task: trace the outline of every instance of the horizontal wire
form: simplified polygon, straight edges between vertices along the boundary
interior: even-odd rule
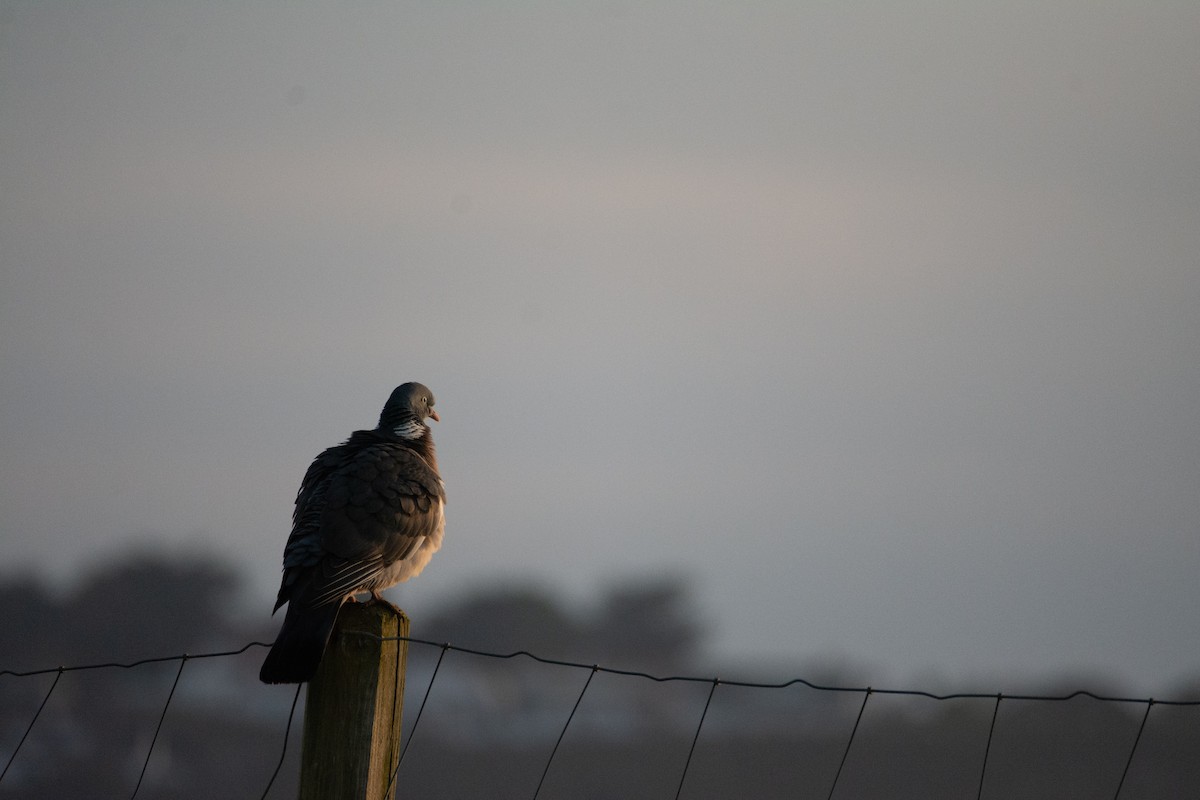
[[[868,692],[883,695],[922,697],[939,701],[962,699],[995,699],[1001,695],[1006,700],[1039,701],[1066,701],[1082,696],[1105,702],[1190,707],[1200,706],[1200,700],[1171,700],[1104,695],[1083,689],[1060,695],[1016,694],[993,692],[963,692],[940,694],[920,690],[822,685],[800,677],[781,682],[756,682],[720,678],[723,685],[747,688],[780,689],[801,685],[819,691],[859,694]],[[499,653],[413,637],[392,636],[388,637],[361,631],[347,633],[383,641],[404,641],[478,656],[504,660],[525,657],[543,664],[591,670],[617,675],[642,678],[657,682],[684,682],[711,683],[714,678],[683,675],[658,676],[646,672],[543,657],[526,650]],[[185,658],[189,660],[239,655],[256,646],[269,648],[272,643],[253,641],[235,650],[196,654],[183,654],[150,658],[127,663],[112,662],[55,667],[29,671],[0,670],[0,676],[26,677],[54,673],[110,668],[128,669],[148,664],[179,660]]]
[[[1082,696],[1105,702],[1144,704],[1152,701],[1148,698],[1138,698],[1100,695],[1089,690],[1078,690],[1062,695],[1015,694],[992,692],[967,692],[940,694],[916,690],[821,685],[799,677],[775,683],[732,680],[720,677],[720,684],[747,688],[780,689],[800,685],[819,691],[861,694],[865,693],[922,697],[940,701],[960,699],[995,699],[1000,696],[1007,700],[1046,701],[1065,701]],[[659,676],[641,671],[622,669],[544,657],[522,650],[505,653],[497,653],[411,637],[384,637],[366,632],[355,631],[354,634],[384,641],[397,640],[452,650],[468,654],[504,660],[523,656],[543,664],[592,670],[612,674],[642,678],[658,682],[684,682],[711,683],[715,678],[683,675]],[[1200,706],[1200,700],[1169,700],[1153,699],[1154,705]]]
[[[253,641],[248,643],[239,649],[235,650],[196,654],[183,653],[178,655],[155,657],[148,658],[126,663],[110,662],[57,667],[28,671],[0,670],[0,677],[7,675],[18,677],[26,677],[59,672],[81,671],[108,668],[129,669],[153,663],[160,663],[185,659],[190,660],[240,655],[255,646],[266,647],[271,647],[271,643]]]

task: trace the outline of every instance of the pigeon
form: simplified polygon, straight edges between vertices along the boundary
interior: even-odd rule
[[[380,591],[419,574],[443,543],[445,491],[438,469],[434,445],[426,419],[439,420],[431,391],[423,384],[410,382],[397,387],[388,398],[375,429],[355,431],[344,443],[321,452],[308,468],[296,497],[292,529],[283,554],[283,576],[274,610],[289,604],[282,627],[262,666],[259,680],[269,684],[306,682],[315,675],[342,603],[358,593],[369,592],[373,601],[381,601]]]

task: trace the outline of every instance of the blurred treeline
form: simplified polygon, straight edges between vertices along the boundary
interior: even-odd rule
[[[259,797],[279,762],[294,689],[259,685],[256,672],[266,650],[256,646],[236,656],[155,663],[128,669],[113,667],[63,673],[11,766],[10,757],[57,677],[0,675],[0,770],[0,798],[131,797],[173,683],[176,687],[137,798]],[[988,748],[995,699],[942,700],[872,694],[837,783],[837,798],[928,798],[976,796],[983,775],[984,796],[1011,798],[1112,797],[1120,781],[1146,706],[1077,698],[1066,702],[1002,701]],[[36,579],[8,577],[0,581],[0,670],[20,671],[237,649],[251,641],[270,641],[279,619],[244,621],[239,573],[218,559],[133,553],[99,565],[67,592],[55,592]],[[438,665],[440,646],[410,646],[405,713],[406,738],[436,666],[437,676],[399,775],[399,798],[531,798],[590,670],[542,664],[524,657],[500,660],[449,650]],[[552,658],[667,675],[702,675],[703,626],[685,581],[671,577],[616,584],[582,612],[544,589],[515,585],[479,590],[413,624],[414,637],[492,652],[524,650]],[[721,686],[714,692],[682,791],[682,798],[827,797],[861,707],[863,694],[820,691],[798,685],[778,690]],[[674,798],[711,683],[665,682],[600,672],[593,676],[537,797],[544,798]],[[1200,708],[1155,705],[1145,727],[1120,798],[1200,797]],[[765,674],[751,665],[725,664],[718,674],[767,683],[802,676],[829,686],[863,686],[863,678],[827,668],[819,674]],[[269,797],[295,797],[303,695],[282,768]],[[1041,692],[1057,695],[1078,689],[1120,694],[1117,688],[1061,679]]]

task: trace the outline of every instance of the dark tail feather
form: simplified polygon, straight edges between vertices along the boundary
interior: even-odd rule
[[[304,608],[290,603],[282,627],[260,670],[260,680],[267,684],[300,683],[311,680],[315,674],[335,623],[341,603],[331,603],[313,608]]]

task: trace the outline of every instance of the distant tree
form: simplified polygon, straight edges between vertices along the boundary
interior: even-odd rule
[[[431,617],[427,623],[415,623],[414,635],[474,648],[492,651],[528,650],[540,654],[563,656],[578,653],[580,627],[547,591],[527,584],[496,587],[479,592]]]
[[[684,664],[694,655],[699,641],[699,631],[689,599],[686,581],[678,577],[654,578],[624,583],[609,589],[593,612],[573,615],[560,601],[543,588],[524,584],[493,587],[479,592],[414,625],[414,636],[485,650],[504,652],[523,650],[550,657],[591,662],[602,661],[656,668]]]
[[[64,632],[70,640],[71,658],[115,660],[134,659],[196,650],[229,632],[228,616],[239,585],[238,574],[227,564],[205,556],[172,556],[151,552],[133,552],[114,560],[84,578],[63,603]]]
[[[695,657],[700,641],[700,628],[697,623],[698,613],[692,605],[686,580],[677,576],[644,579],[619,585],[608,590],[591,622],[589,639],[598,651],[610,659],[625,664],[638,664],[655,668],[678,667],[688,663]]]
[[[50,655],[49,645],[51,641],[48,632],[56,629],[60,619],[60,610],[45,586],[33,576],[18,576],[0,582],[0,668],[15,669],[30,669],[46,666]]]
[[[74,589],[64,595],[52,593],[43,583],[31,576],[14,577],[0,582],[0,662],[2,668],[23,670],[96,661],[121,661],[193,651],[232,632],[230,613],[239,588],[238,575],[229,565],[207,556],[172,556],[144,551],[127,553],[104,564],[82,577]]]

